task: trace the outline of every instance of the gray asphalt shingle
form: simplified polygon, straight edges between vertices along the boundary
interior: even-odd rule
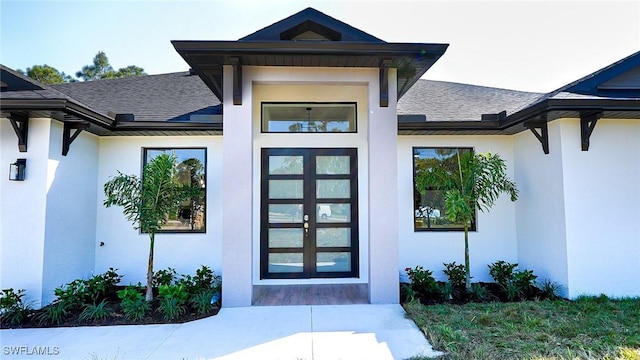
[[[189,121],[191,115],[212,115],[221,113],[220,101],[215,97],[197,75],[191,75],[187,72],[174,73],[84,82],[50,85],[54,88],[77,99],[104,114],[135,114],[135,121]]]
[[[398,101],[398,115],[425,115],[427,121],[479,121],[482,114],[496,114],[506,110],[508,115],[538,98],[543,94],[456,83],[421,79]]]

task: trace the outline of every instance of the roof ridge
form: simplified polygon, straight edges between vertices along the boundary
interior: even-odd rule
[[[543,95],[546,93],[542,93],[533,91],[518,90],[514,89],[504,88],[493,86],[481,85],[468,83],[464,83],[455,81],[437,80],[431,79],[420,79],[417,81],[426,81],[443,83],[460,85],[465,86],[469,86],[488,89],[497,90],[502,90],[506,91],[522,93],[531,94],[538,94]]]
[[[150,74],[134,76],[131,76],[116,78],[98,79],[86,81],[81,81],[64,83],[52,84],[50,85],[60,86],[75,85],[80,84],[91,83],[95,83],[97,82],[102,83],[112,81],[132,80],[144,78],[164,76],[182,74],[189,74],[189,70],[184,70],[186,71],[173,72],[158,74]]]

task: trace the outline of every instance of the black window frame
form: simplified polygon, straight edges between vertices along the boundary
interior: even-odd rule
[[[266,134],[336,134],[353,134],[358,133],[358,105],[356,101],[348,102],[304,102],[300,101],[296,102],[286,101],[266,101],[260,103],[260,129],[261,133]],[[330,131],[326,132],[292,131],[273,131],[265,130],[264,123],[264,105],[273,105],[275,104],[280,105],[300,105],[304,104],[315,105],[353,105],[354,109],[354,127],[353,131],[344,131],[334,132]]]
[[[148,158],[148,151],[162,151],[164,152],[174,150],[203,150],[203,175],[204,187],[202,188],[203,194],[203,204],[204,208],[203,213],[203,224],[201,229],[190,230],[188,229],[176,229],[158,230],[157,233],[172,234],[170,233],[191,234],[201,234],[206,233],[207,225],[207,159],[207,147],[142,147],[142,153],[141,180],[144,175],[143,167],[147,164]]]
[[[416,172],[417,174],[416,163],[417,155],[416,150],[426,149],[429,150],[445,149],[466,150],[476,153],[474,147],[464,146],[414,146],[412,149],[412,165],[413,201],[412,212],[414,232],[463,232],[464,230],[461,224],[455,227],[418,227],[418,218],[416,215],[417,209],[421,206],[422,200],[420,193],[416,190]],[[477,211],[475,211],[473,219],[467,231],[476,232],[477,230]],[[442,205],[440,217],[446,217],[446,211]],[[440,190],[436,187],[432,187],[427,190],[435,191]]]

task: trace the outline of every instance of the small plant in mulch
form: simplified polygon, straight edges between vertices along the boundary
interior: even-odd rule
[[[208,266],[201,266],[194,275],[184,275],[178,276],[174,269],[161,270],[154,274],[154,281],[158,286],[153,290],[159,296],[151,302],[145,301],[145,287],[139,284],[125,286],[117,285],[122,278],[115,268],[87,279],[78,279],[54,290],[56,298],[50,305],[36,311],[23,301],[25,290],[8,289],[0,291],[0,327],[5,328],[100,325],[180,323],[214,315],[219,311],[221,284],[220,279]]]

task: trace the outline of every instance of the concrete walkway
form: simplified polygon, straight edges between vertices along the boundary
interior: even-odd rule
[[[223,308],[217,316],[182,324],[155,325],[1,330],[0,339],[2,350],[0,357],[4,359],[34,359],[39,358],[89,360],[176,359],[290,359],[294,360],[329,359],[404,359],[416,356],[437,356],[415,324],[406,317],[401,305],[324,305],[320,306],[293,306],[230,308]]]

